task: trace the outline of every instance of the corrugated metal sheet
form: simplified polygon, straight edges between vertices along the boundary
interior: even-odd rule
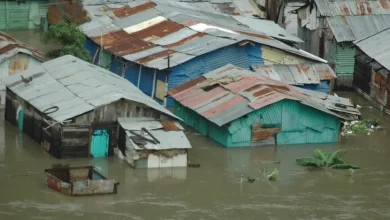
[[[28,1],[23,3],[19,3],[15,1],[2,1],[0,4],[0,29],[35,29],[40,27],[41,17],[46,17],[47,11],[48,11],[47,6],[47,1]]]
[[[354,58],[356,51],[355,53],[355,49],[352,44],[353,43],[346,43],[342,44],[335,42],[333,42],[331,48],[330,57],[330,63],[333,64],[334,71],[339,80],[340,80],[340,76],[338,75],[352,75],[354,72],[355,58]]]
[[[265,64],[270,64],[268,65],[277,64],[298,64],[307,63],[307,61],[301,57],[293,56],[292,55],[281,50],[278,50],[274,48],[262,45],[261,47],[262,51],[262,57],[264,61]]]
[[[333,105],[329,105],[328,101],[305,95],[293,87],[267,77],[260,76],[256,73],[232,65],[228,65],[210,72],[183,85],[178,88],[167,92],[171,96],[183,106],[192,110],[217,125],[221,126],[254,111],[265,107],[286,99],[302,102],[307,101],[304,105],[316,105],[321,106],[316,108],[328,114],[342,118],[344,117],[335,113],[345,111],[338,109]],[[361,114],[356,112],[357,110],[353,109],[348,113],[355,114]],[[328,110],[329,108],[336,112]]]
[[[180,130],[165,131],[164,127],[162,124],[162,122],[151,118],[118,118],[118,122],[122,128],[124,128],[128,137],[135,136],[128,131],[132,131],[138,134],[142,135],[141,129],[146,128],[160,143],[155,144],[148,142],[144,146],[140,147],[136,144],[130,139],[131,143],[135,148],[135,150],[145,150],[143,149],[152,150],[156,150],[179,149],[187,149],[191,148],[191,144],[184,133],[184,129],[176,122],[171,122]],[[148,134],[144,134],[145,138],[152,139]]]
[[[366,54],[371,58],[378,62],[379,63],[388,70],[390,70],[390,29],[386,29],[386,30],[380,32],[367,38],[354,42],[354,44],[358,47]]]
[[[144,94],[132,84],[126,80],[104,69],[90,64],[70,55],[68,55],[43,63],[40,68],[37,68],[23,72],[23,77],[33,77],[33,79],[27,86],[20,80],[20,74],[15,74],[4,79],[4,83],[10,90],[42,112],[53,106],[60,108],[55,112],[48,115],[56,121],[61,122],[94,109],[101,106],[121,99],[125,99],[143,104],[172,117],[176,117],[172,113]]]
[[[167,56],[170,55],[170,68],[183,63],[195,57],[247,40],[266,45],[286,51],[293,57],[297,55],[303,58],[323,62],[322,60],[289,46],[266,35],[243,25],[233,18],[216,14],[210,14],[199,11],[195,11],[188,8],[176,8],[165,1],[155,1],[156,6],[151,7],[150,2],[144,2],[133,8],[129,6],[117,9],[111,14],[108,12],[106,13],[114,18],[112,19],[107,16],[102,16],[82,25],[81,28],[86,35],[98,44],[102,44],[105,49],[117,56],[122,56],[130,61],[138,63],[148,67],[159,69],[167,69]],[[169,54],[151,48],[170,48],[170,54]],[[279,33],[274,33],[273,29],[268,28],[268,32],[279,36]],[[115,13],[120,16],[116,18]],[[143,59],[136,59],[140,57]]]
[[[371,15],[369,16],[344,16],[326,17],[327,21],[337,42],[341,42],[352,41],[364,38],[372,35],[382,30],[386,29],[390,27],[390,15]]]
[[[241,23],[251,28],[267,35],[273,37],[277,39],[290,41],[298,43],[304,42],[301,39],[291,34],[272,21],[266,20],[261,20],[253,18],[247,17],[238,16],[234,16],[235,19]]]
[[[259,65],[255,64],[251,66],[256,72],[260,74],[282,82],[288,84],[292,85],[311,84],[319,84],[321,80],[328,80],[335,79],[336,76],[332,69],[326,64],[312,64],[290,65]]]
[[[362,1],[348,0],[333,1],[323,0],[314,0],[322,16],[347,16],[349,15],[358,16],[375,15],[390,14],[390,0],[366,0]]]

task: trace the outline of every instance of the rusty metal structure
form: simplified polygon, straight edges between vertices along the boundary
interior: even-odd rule
[[[256,65],[252,65],[252,69],[256,72],[260,74],[282,82],[291,85],[299,86],[300,87],[321,92],[328,93],[333,89],[331,85],[336,76],[330,66],[326,64],[311,64],[289,65]]]
[[[352,105],[349,99],[331,96],[323,93],[294,87],[287,84],[232,65],[228,65],[205,74],[168,92],[177,102],[176,114],[188,125],[198,130],[201,134],[206,135],[226,147],[244,147],[264,141],[269,144],[293,144],[337,142],[339,133],[340,121],[356,119],[361,113]]]
[[[25,70],[33,68],[40,65],[43,62],[47,60],[43,53],[25,44],[2,32],[0,32],[0,106],[5,106],[5,87],[2,81],[4,77],[18,73]]]
[[[91,166],[85,166],[81,167],[58,167],[49,169],[45,169],[46,181],[48,187],[63,194],[70,196],[85,196],[92,195],[113,194],[117,194],[117,188],[120,182],[117,182],[104,176],[96,170]]]
[[[7,94],[5,114],[5,119],[16,126],[42,145],[44,149],[57,158],[92,157],[101,157],[112,156],[117,145],[117,121],[118,117],[131,117],[135,118],[148,117],[159,119],[169,118],[177,120],[176,116],[149,97],[144,94],[128,81],[108,71],[72,56],[68,55],[45,62],[36,68],[4,78],[4,83],[7,88]],[[22,81],[21,76],[33,79],[27,85]]]
[[[230,63],[249,69],[251,64],[262,64],[268,59],[272,62],[294,64],[325,61],[281,42],[277,38],[289,39],[289,37],[279,33],[278,29],[267,26],[267,34],[248,26],[256,26],[252,21],[236,19],[237,17],[208,12],[191,7],[191,2],[185,6],[174,1],[151,0],[147,1],[136,0],[125,4],[116,2],[93,4],[88,1],[83,2],[83,7],[91,21],[84,23],[80,27],[87,37],[86,47],[90,52],[94,63],[106,68],[130,81],[148,95],[168,106],[173,106],[173,100],[165,93],[170,89],[214,69]],[[283,58],[278,59],[273,56],[275,54]],[[258,19],[259,25],[265,23]],[[272,49],[263,49],[267,47]]]
[[[298,37],[305,41],[299,45],[302,49],[321,57],[327,59],[337,75],[336,87],[340,89],[352,89],[352,85],[355,62],[355,50],[353,41],[365,38],[390,27],[390,0],[342,0],[338,1],[326,0],[307,0],[306,4],[297,10],[298,18]]]
[[[355,58],[355,69],[353,83],[354,89],[364,97],[368,99],[372,104],[388,114],[390,114],[390,82],[389,78],[390,71],[390,67],[389,63],[390,59],[390,53],[389,51],[390,41],[389,37],[390,29],[385,30],[366,38],[354,42],[357,48]]]

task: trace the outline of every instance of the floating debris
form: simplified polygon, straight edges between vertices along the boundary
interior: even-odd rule
[[[256,181],[257,178],[253,176],[248,176],[247,178],[248,182],[252,183]]]
[[[273,172],[269,175],[267,177],[268,180],[270,180],[274,181],[278,179],[279,179],[279,173],[278,169],[275,168]]]
[[[370,135],[373,131],[381,129],[377,120],[360,120],[362,121],[358,121],[344,122],[344,125],[342,129],[342,133],[340,133],[344,136],[349,135],[354,135],[365,134]]]
[[[348,169],[349,176],[351,176],[352,177],[355,172],[355,169],[351,168]]]
[[[46,180],[48,187],[52,189],[62,193],[66,195],[75,196],[89,195],[110,194],[116,194],[119,183],[113,180],[108,179],[97,171],[91,166],[77,167],[70,167],[66,165],[54,164],[51,169],[45,169]]]

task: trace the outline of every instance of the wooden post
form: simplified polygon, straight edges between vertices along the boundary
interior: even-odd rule
[[[151,97],[154,98],[155,94],[156,80],[156,75],[157,69],[155,69],[154,74],[153,80],[152,89]]]

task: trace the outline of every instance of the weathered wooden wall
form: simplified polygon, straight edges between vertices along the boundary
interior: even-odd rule
[[[366,98],[374,105],[380,109],[390,115],[390,98],[389,94],[390,90],[390,76],[389,78],[390,71],[385,68],[377,62],[358,49],[357,48],[355,59],[355,70],[353,82],[353,85],[356,91]]]

